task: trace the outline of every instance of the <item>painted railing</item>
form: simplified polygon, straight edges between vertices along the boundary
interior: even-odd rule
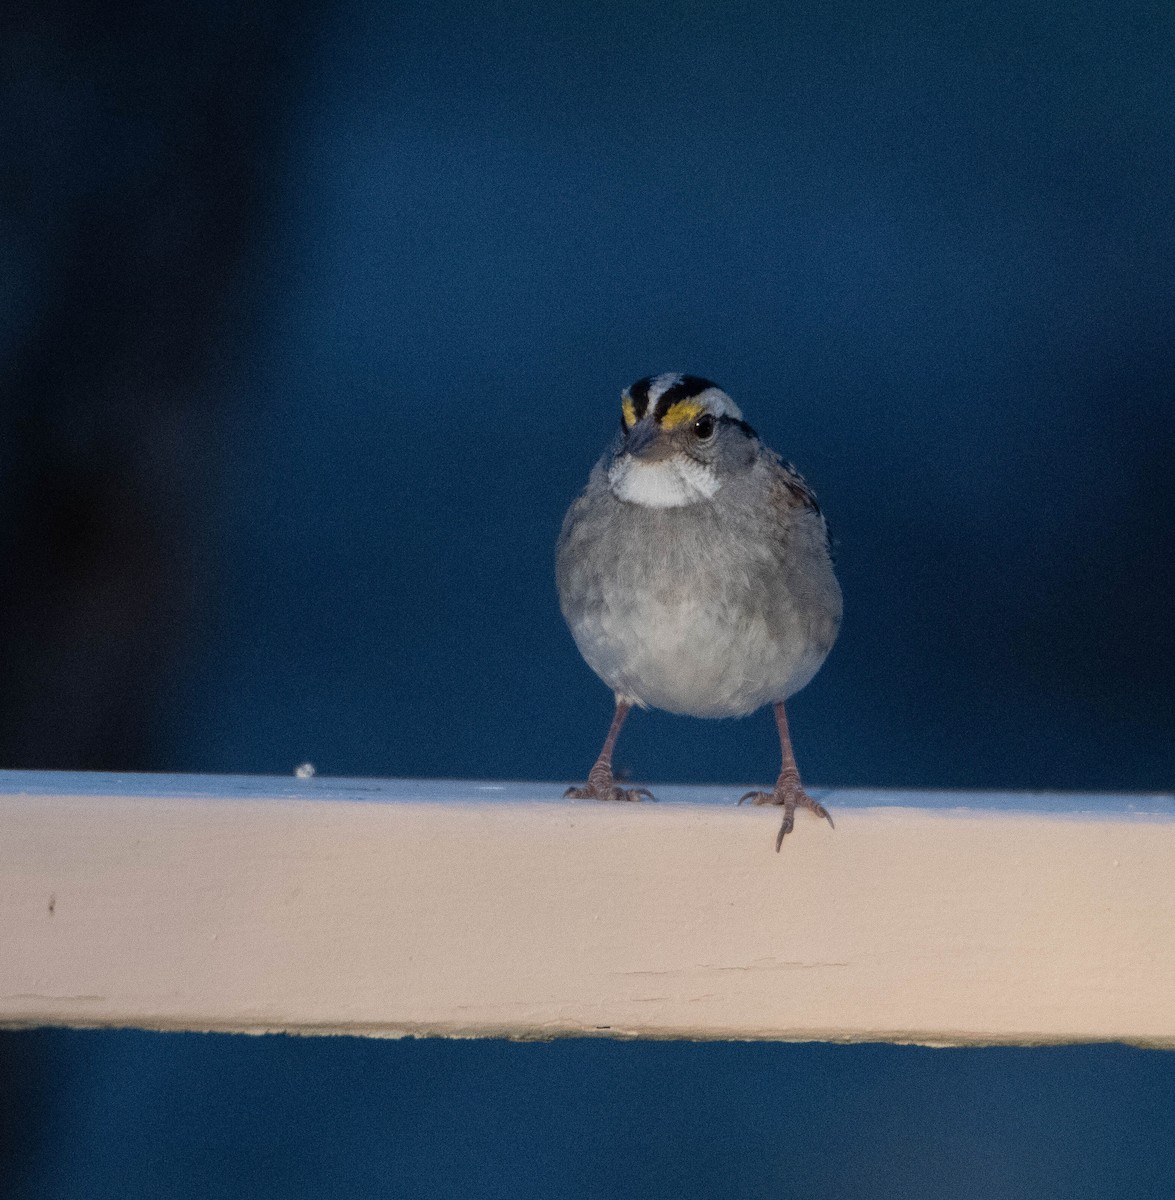
[[[1106,1040],[1175,1047],[1175,797],[822,791],[837,828],[801,812],[779,855],[774,849],[778,812],[734,806],[741,787],[657,787],[659,803],[617,804],[563,800],[560,784],[0,772],[0,1024],[543,1038],[557,1035],[1019,1044]]]

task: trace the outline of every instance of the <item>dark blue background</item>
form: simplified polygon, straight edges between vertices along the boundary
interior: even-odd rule
[[[10,1181],[10,1197],[134,1197],[457,1197],[545,1200],[550,1197],[794,1197],[812,1200],[868,1198],[1130,1200],[1170,1197],[1171,1072],[1167,1055],[1123,1047],[957,1050],[919,1048],[579,1042],[527,1045],[487,1042],[368,1042],[356,1039],[208,1038],[202,1036],[57,1032],[24,1035],[8,1063],[14,1074],[33,1064],[41,1074],[36,1093],[20,1092],[14,1101],[43,1120],[33,1152]]]
[[[552,548],[562,514],[616,424],[619,389],[642,374],[680,368],[719,380],[769,442],[804,470],[830,515],[846,599],[845,632],[824,670],[790,708],[801,769],[814,784],[1169,790],[1175,777],[1175,484],[1175,84],[1175,11],[1167,4],[712,4],[204,6],[194,13],[49,0],[2,16],[0,230],[0,597],[2,766],[286,772],[309,758],[325,773],[567,779],[583,776],[606,729],[611,699],[578,658],[554,602]],[[1,1160],[14,1195],[662,1195],[1159,1196],[1175,1191],[1175,1069],[1167,1056],[1120,1049],[952,1052],[892,1048],[427,1044],[43,1033],[0,1037]],[[777,766],[769,719],[710,724],[640,713],[625,731],[617,763],[639,781],[769,782]]]
[[[610,699],[578,659],[552,598],[552,547],[564,509],[615,428],[620,387],[647,372],[682,368],[719,380],[771,444],[802,467],[821,496],[837,539],[847,614],[837,653],[794,709],[800,763],[811,779],[842,784],[1165,789],[1175,776],[1171,593],[1175,570],[1175,385],[1173,11],[1111,6],[800,7],[615,5],[341,10],[324,28],[274,185],[275,219],[250,318],[251,344],[238,381],[251,400],[234,435],[224,482],[218,587],[199,703],[179,711],[178,765],[199,769],[287,769],[308,757],[330,772],[562,778],[583,773],[605,731]],[[740,724],[635,719],[619,757],[639,779],[742,781],[771,775],[775,735],[766,716]]]

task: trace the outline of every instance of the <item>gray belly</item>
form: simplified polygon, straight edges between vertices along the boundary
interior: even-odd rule
[[[791,629],[771,628],[763,616],[735,616],[697,598],[682,598],[594,608],[571,623],[572,633],[585,660],[615,693],[640,705],[698,717],[743,716],[772,701],[785,699],[810,681],[828,651],[814,646],[797,619]]]
[[[617,503],[590,490],[570,511],[559,542],[557,569],[561,608],[585,661],[617,695],[643,706],[699,717],[739,716],[791,695],[812,679],[834,642],[840,619],[840,595],[827,553],[822,520],[817,516],[775,538],[741,528],[715,506],[700,505],[687,509],[651,510]]]

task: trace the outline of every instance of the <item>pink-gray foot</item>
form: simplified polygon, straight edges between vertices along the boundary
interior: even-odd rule
[[[811,810],[816,816],[826,819],[835,828],[831,815],[824,806],[810,797],[802,788],[797,772],[785,771],[779,776],[773,792],[753,791],[747,793],[738,800],[739,805],[749,800],[755,805],[778,805],[784,808],[783,821],[776,840],[776,851],[780,850],[783,839],[793,829],[795,809],[800,808]]]
[[[653,794],[646,788],[621,788],[615,782],[611,765],[613,748],[630,707],[628,703],[617,698],[613,720],[599,757],[589,773],[586,786],[568,788],[564,794],[566,798],[637,802],[643,797],[654,800]]]
[[[773,705],[781,749],[781,770],[773,792],[751,791],[738,800],[740,805],[749,798],[755,806],[768,804],[783,806],[784,818],[776,842],[776,851],[780,850],[783,838],[793,829],[795,808],[805,808],[825,819],[835,828],[833,821],[827,809],[807,795],[802,787],[791,743],[784,703],[780,701]]]
[[[590,774],[586,786],[570,787],[564,794],[565,798],[586,799],[594,799],[604,801],[620,801],[639,802],[643,796],[655,802],[655,796],[646,788],[621,788],[609,776],[606,782],[601,780],[592,781]]]

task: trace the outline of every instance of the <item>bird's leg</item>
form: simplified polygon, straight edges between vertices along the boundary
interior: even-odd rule
[[[613,719],[609,731],[599,755],[589,773],[586,786],[569,788],[565,793],[566,798],[626,801],[637,801],[643,796],[655,799],[650,791],[644,788],[626,789],[618,787],[614,780],[612,768],[612,754],[614,746],[631,706],[618,698]]]
[[[745,794],[738,803],[749,800],[756,805],[782,805],[784,809],[783,821],[776,842],[776,851],[780,849],[783,838],[793,829],[795,808],[807,808],[833,825],[832,819],[826,808],[808,796],[802,787],[791,744],[783,701],[773,704],[781,746],[781,770],[772,793],[752,791]]]

